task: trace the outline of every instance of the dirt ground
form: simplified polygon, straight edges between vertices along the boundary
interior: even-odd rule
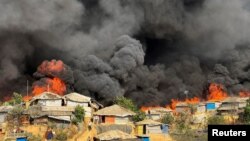
[[[151,134],[150,136],[150,140],[153,141],[174,141],[169,135],[163,134]]]

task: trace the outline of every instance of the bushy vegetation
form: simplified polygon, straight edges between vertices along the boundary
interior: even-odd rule
[[[67,138],[67,133],[65,131],[61,130],[60,130],[56,133],[55,140],[58,141],[67,141],[68,137]]]
[[[215,115],[216,116],[212,116],[208,118],[208,124],[218,125],[221,124],[225,124],[226,122],[223,116]]]
[[[186,133],[190,128],[190,122],[191,118],[190,120],[190,115],[186,113],[178,113],[180,114],[176,117],[175,121],[175,125],[178,132],[182,133]]]
[[[122,96],[121,97],[117,97],[114,103],[115,103],[120,106],[130,110],[136,113],[135,117],[134,115],[132,119],[135,123],[136,122],[144,120],[146,116],[145,113],[140,110],[134,103],[131,99],[126,98]]]
[[[22,95],[15,92],[14,91],[13,95],[10,100],[4,103],[4,105],[13,105],[11,106],[17,105],[22,103]]]
[[[247,124],[250,124],[250,98],[247,102],[247,106],[244,108],[244,112],[240,115],[240,121]]]
[[[74,124],[77,125],[77,124],[82,122],[84,118],[85,114],[85,111],[83,107],[79,105],[78,104],[75,108],[74,114],[74,118],[70,121]]]
[[[116,104],[121,106],[132,111],[137,111],[137,107],[136,106],[132,100],[124,97],[122,96],[118,97],[117,97],[115,101]]]
[[[28,134],[27,137],[28,141],[42,141],[42,137],[40,135],[36,135],[38,136],[32,134]]]
[[[167,114],[165,115],[161,118],[161,122],[165,124],[172,124],[174,122],[174,118],[171,114]]]
[[[136,110],[136,115],[132,117],[132,120],[135,122],[141,121],[145,119],[146,118],[146,114],[143,112],[139,110],[137,112]]]

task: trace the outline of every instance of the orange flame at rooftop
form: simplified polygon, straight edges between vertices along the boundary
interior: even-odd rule
[[[228,95],[224,90],[222,85],[214,83],[211,83],[209,87],[209,94],[207,99],[209,100],[207,101],[219,101],[223,100],[228,97]]]
[[[46,79],[46,84],[41,86],[39,85],[37,85],[33,86],[33,89],[32,94],[34,95],[38,95],[42,93],[47,91],[52,92],[57,94],[62,95],[66,92],[66,86],[64,82],[59,78],[56,77],[52,79],[47,78],[49,79]]]

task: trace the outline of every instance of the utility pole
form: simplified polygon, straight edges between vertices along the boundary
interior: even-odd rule
[[[28,98],[29,90],[29,81],[27,79],[27,93],[26,94]]]

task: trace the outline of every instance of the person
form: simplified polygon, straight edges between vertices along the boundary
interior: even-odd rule
[[[88,129],[91,130],[92,122],[91,120],[88,124]]]
[[[46,133],[46,137],[47,141],[49,141],[53,139],[53,133],[51,129],[49,128]]]

